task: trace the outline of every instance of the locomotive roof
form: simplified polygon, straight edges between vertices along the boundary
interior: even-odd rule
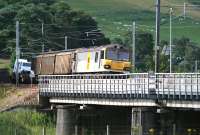
[[[42,53],[36,56],[36,57],[40,57],[44,55],[52,55],[61,53],[65,53],[80,52],[84,52],[90,50],[90,51],[97,50],[101,50],[105,48],[120,48],[127,49],[127,48],[121,45],[117,44],[106,44],[108,45],[96,46],[95,46],[87,48],[83,48],[71,49],[67,50],[53,51]]]
[[[101,50],[105,48],[120,48],[127,49],[127,48],[121,45],[117,44],[107,44],[109,45],[96,46],[88,48],[79,48],[75,50],[78,52],[82,52],[90,50],[90,51],[97,50]]]

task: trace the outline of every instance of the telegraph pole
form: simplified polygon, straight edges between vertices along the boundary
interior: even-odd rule
[[[65,36],[65,50],[67,50],[68,46],[68,38],[69,37]]]
[[[158,71],[159,67],[159,59],[158,50],[160,39],[160,0],[157,0],[156,5],[156,29],[155,44],[155,73],[160,71]]]
[[[198,70],[198,62],[199,61],[195,60],[195,71],[197,74]]]
[[[136,62],[135,61],[135,48],[136,40],[135,42],[136,37],[135,39],[136,35],[136,24],[137,23],[133,22],[132,31],[132,45],[133,43],[132,50],[132,68],[135,68],[136,63],[135,65]]]
[[[186,3],[184,1],[184,12],[183,10],[184,14],[184,20],[186,17]]]
[[[19,76],[18,72],[19,68],[19,61],[20,55],[19,42],[19,21],[16,21],[16,65],[17,65],[15,73],[16,79],[16,86],[18,86],[19,82]]]
[[[44,23],[42,23],[42,53],[44,53]]]
[[[170,74],[172,71],[172,14],[173,10],[174,9],[170,8]]]

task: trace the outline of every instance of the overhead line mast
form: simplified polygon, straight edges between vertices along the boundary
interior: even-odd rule
[[[159,49],[158,46],[159,48],[160,38],[160,0],[157,0],[156,5],[156,28],[155,43],[155,48],[154,46],[155,52],[155,73],[159,72],[159,52],[158,54]]]
[[[15,73],[16,79],[16,86],[20,85],[19,84],[19,73],[18,75],[19,65],[20,54],[19,43],[19,21],[16,21],[16,65],[17,65]]]

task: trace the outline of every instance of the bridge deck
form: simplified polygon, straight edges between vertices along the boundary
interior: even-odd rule
[[[103,99],[118,100],[122,100],[129,101],[137,99],[154,100],[168,100],[191,101],[200,101],[200,74],[188,73],[179,74],[175,73],[174,74],[162,73],[153,74],[143,73],[135,73],[133,74],[125,74],[117,75],[119,74],[105,75],[53,75],[39,76],[39,81],[40,95],[49,97],[54,98],[73,98],[82,99],[86,98],[92,100],[96,99],[98,100]]]

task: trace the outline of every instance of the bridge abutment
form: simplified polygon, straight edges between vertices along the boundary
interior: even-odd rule
[[[58,105],[57,108],[57,115],[56,130],[56,135],[72,135],[74,132],[75,123],[76,119],[75,118],[75,113],[76,115],[74,105]]]

